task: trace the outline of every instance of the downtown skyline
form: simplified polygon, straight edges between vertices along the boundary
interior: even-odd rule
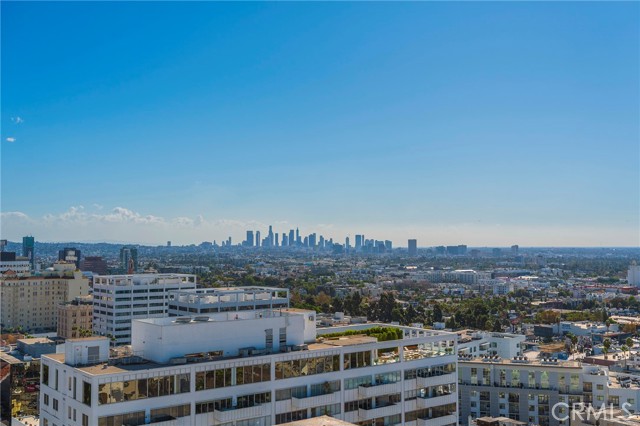
[[[362,233],[403,246],[414,237],[420,246],[463,243],[473,246],[640,246],[639,49],[638,3],[186,3],[2,3],[2,186],[0,231],[3,238],[16,241],[29,234],[41,241],[106,241],[160,245],[169,240],[177,244],[243,239],[247,230],[298,227],[339,240]]]

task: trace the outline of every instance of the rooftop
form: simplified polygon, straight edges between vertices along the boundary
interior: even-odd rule
[[[522,356],[515,357],[514,359],[504,359],[498,356],[479,357],[475,357],[467,355],[460,355],[458,358],[458,362],[463,363],[486,364],[512,365],[539,366],[547,366],[565,368],[575,368],[577,369],[582,367],[581,363],[577,361],[565,361],[554,359],[532,359]]]
[[[322,416],[281,424],[281,426],[353,426],[353,424],[348,422],[331,417],[325,415]]]

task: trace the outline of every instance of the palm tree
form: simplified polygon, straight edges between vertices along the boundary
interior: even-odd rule
[[[624,354],[629,351],[629,350],[628,346],[624,345],[621,346],[621,350],[623,353],[625,363],[624,361],[625,370],[627,366],[627,358]]]

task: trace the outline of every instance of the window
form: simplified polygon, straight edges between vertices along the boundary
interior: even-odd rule
[[[89,383],[85,381],[83,381],[83,387],[82,402],[86,405],[91,406],[91,401],[92,397],[91,392],[91,383]]]
[[[89,419],[87,415],[85,414],[83,414],[82,417],[82,426],[89,426]]]
[[[55,398],[53,398],[53,403],[52,405],[54,410],[57,411],[58,411],[59,403],[58,405],[58,400]]]
[[[49,395],[45,393],[43,397],[44,404],[48,406],[49,404]]]
[[[360,368],[370,366],[372,361],[371,356],[371,351],[364,351],[358,352],[344,354],[344,370],[349,369]]]
[[[42,364],[42,378],[41,380],[44,385],[48,385],[49,383],[49,366],[46,364]]]

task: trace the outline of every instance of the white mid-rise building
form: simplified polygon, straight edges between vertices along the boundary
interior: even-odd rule
[[[583,364],[577,361],[560,361],[556,359],[544,359],[532,360],[522,356],[506,359],[497,356],[487,357],[476,357],[462,354],[459,359],[459,392],[460,420],[463,425],[468,424],[468,418],[493,417],[504,417],[542,426],[569,426],[571,410],[582,405],[593,405],[597,411],[604,405],[636,412],[640,412],[640,377],[629,374],[609,372],[606,367]]]
[[[166,317],[168,313],[168,296],[171,291],[193,289],[197,287],[196,276],[189,274],[136,274],[132,275],[116,275],[94,276],[93,292],[94,296],[93,317],[93,330],[96,334],[112,338],[117,345],[131,343],[131,320],[136,319]]]
[[[526,339],[526,335],[507,333],[491,332],[471,330],[464,330],[459,332],[458,349],[459,354],[471,355],[475,357],[494,356],[498,356],[504,358],[512,358],[516,356],[522,355],[523,345]]]
[[[636,286],[640,287],[640,265],[638,265],[634,260],[629,267],[628,270],[627,276],[627,280],[629,285]]]
[[[41,426],[66,425],[95,425],[99,426],[155,424],[165,426],[266,426],[325,415],[363,425],[453,426],[458,424],[457,403],[456,334],[415,328],[372,324],[324,329],[317,335],[315,312],[292,309],[225,312],[195,317],[171,317],[133,321],[133,343],[128,356],[110,359],[108,338],[67,340],[66,353],[42,356]]]
[[[169,316],[194,315],[222,312],[248,310],[289,308],[289,290],[281,288],[261,287],[246,287],[211,288],[194,290],[174,291],[169,293],[168,308]]]

